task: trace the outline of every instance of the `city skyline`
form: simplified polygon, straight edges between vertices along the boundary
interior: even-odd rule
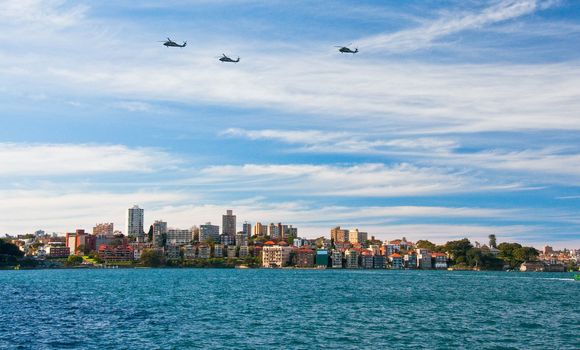
[[[488,235],[541,247],[546,243],[558,248],[580,247],[580,115],[580,53],[576,49],[580,34],[580,6],[577,2],[529,0],[427,3],[420,1],[397,3],[336,1],[326,7],[308,2],[222,1],[168,1],[161,3],[8,0],[0,4],[1,79],[0,178],[0,235],[30,233],[40,229],[62,233],[108,221],[123,229],[128,209],[135,203],[145,210],[145,228],[157,219],[184,228],[209,222],[219,226],[227,209],[235,210],[238,231],[244,221],[292,223],[307,235],[328,235],[331,227],[359,228],[380,239],[403,237],[443,242],[465,237],[485,242]],[[342,55],[334,46],[351,44],[361,50],[355,55]],[[168,37],[188,47],[173,49],[156,42]],[[229,66],[217,60],[222,53],[242,60]]]

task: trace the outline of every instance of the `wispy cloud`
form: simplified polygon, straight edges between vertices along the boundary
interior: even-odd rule
[[[381,197],[418,196],[467,192],[497,190],[502,190],[518,188],[519,184],[507,183],[492,184],[483,179],[478,179],[460,171],[440,168],[421,168],[408,164],[400,164],[389,166],[382,164],[359,164],[350,166],[295,164],[247,164],[240,166],[214,166],[205,168],[200,171],[201,177],[196,182],[215,185],[222,190],[233,191],[275,192],[288,194],[297,193],[310,196],[338,196]]]
[[[230,128],[220,133],[221,136],[243,138],[256,141],[275,141],[299,146],[291,151],[300,152],[339,153],[378,154],[390,154],[403,151],[422,151],[429,150],[433,152],[440,151],[448,151],[459,146],[456,141],[446,138],[429,137],[401,138],[396,138],[369,133],[338,132],[318,130],[298,130],[294,131],[269,129],[261,130],[247,130],[236,128]]]
[[[44,27],[61,28],[68,27],[76,24],[84,18],[88,9],[87,5],[69,5],[65,0],[4,0],[0,5],[0,17],[3,21],[17,23],[22,23],[28,26],[40,26]]]
[[[132,148],[122,145],[61,144],[38,144],[0,143],[0,176],[36,177],[60,175],[65,176],[85,174],[136,172],[150,172],[161,169],[167,169],[176,166],[181,160],[160,150],[151,148]]]
[[[388,34],[381,34],[362,39],[358,41],[359,47],[369,50],[388,50],[397,52],[410,51],[427,48],[435,44],[437,40],[453,34],[468,30],[478,29],[485,26],[509,20],[533,13],[538,10],[544,9],[555,5],[557,1],[527,0],[508,0],[499,2],[478,12],[465,13],[465,12],[453,13],[455,12],[448,13],[433,21],[427,22],[417,28],[410,29]]]

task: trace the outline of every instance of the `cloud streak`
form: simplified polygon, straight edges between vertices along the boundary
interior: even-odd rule
[[[132,148],[122,145],[59,144],[38,144],[0,143],[0,176],[35,177],[62,175],[61,176],[85,174],[112,173],[150,172],[162,169],[169,169],[179,164],[179,159],[160,150],[151,148]]]
[[[547,8],[555,5],[556,1],[526,0],[508,0],[506,1],[501,1],[476,13],[449,13],[439,19],[425,23],[418,28],[410,29],[388,34],[381,34],[362,39],[358,41],[358,46],[367,50],[388,50],[396,52],[400,52],[411,51],[428,48],[436,44],[437,40],[464,31],[477,29],[490,25],[506,21],[534,13],[535,11]]]

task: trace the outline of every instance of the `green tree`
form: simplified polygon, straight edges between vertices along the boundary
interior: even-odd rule
[[[79,256],[74,255],[70,255],[67,259],[66,263],[64,263],[68,266],[75,266],[79,265],[83,262],[83,258]]]
[[[462,239],[454,241],[448,241],[443,247],[444,251],[447,252],[456,263],[460,263],[464,262],[469,264],[469,259],[467,255],[468,251],[474,247],[467,238]],[[473,251],[471,258],[476,258],[474,254],[478,255]]]
[[[21,257],[25,254],[18,248],[18,246],[2,239],[0,239],[0,255],[6,255],[16,257]]]
[[[513,251],[513,256],[516,261],[518,265],[526,261],[534,261],[536,260],[539,253],[535,248],[531,247],[520,247],[522,248],[518,248]]]
[[[433,243],[427,240],[420,240],[416,242],[416,247],[422,249],[427,249],[431,251],[435,251],[437,248],[437,246]]]
[[[521,244],[515,243],[509,243],[505,242],[498,245],[497,248],[499,252],[497,257],[501,259],[506,263],[512,268],[515,268],[518,264],[518,260],[514,257],[514,253],[516,249],[522,248]]]
[[[148,239],[148,242],[152,242],[153,240],[153,225],[150,225],[150,227],[147,235]]]
[[[140,264],[144,266],[151,267],[159,267],[164,265],[165,263],[165,257],[159,251],[151,249],[147,249],[142,252],[140,260]]]

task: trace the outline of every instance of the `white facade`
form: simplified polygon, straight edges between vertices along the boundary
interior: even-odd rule
[[[128,209],[127,220],[126,234],[130,237],[141,236],[144,234],[143,228],[144,224],[144,210],[136,205]]]
[[[264,246],[262,252],[262,267],[282,267],[287,265],[289,261],[292,248],[287,246],[282,246],[275,245],[271,246]]]
[[[343,268],[342,262],[342,258],[343,256],[341,252],[337,250],[336,250],[332,252],[331,258],[332,268]]]
[[[189,244],[192,239],[192,231],[189,229],[171,229],[167,230],[167,243],[172,244]]]
[[[359,257],[359,253],[355,250],[349,249],[345,251],[346,268],[350,268],[355,269],[359,267],[359,262],[358,264]]]

